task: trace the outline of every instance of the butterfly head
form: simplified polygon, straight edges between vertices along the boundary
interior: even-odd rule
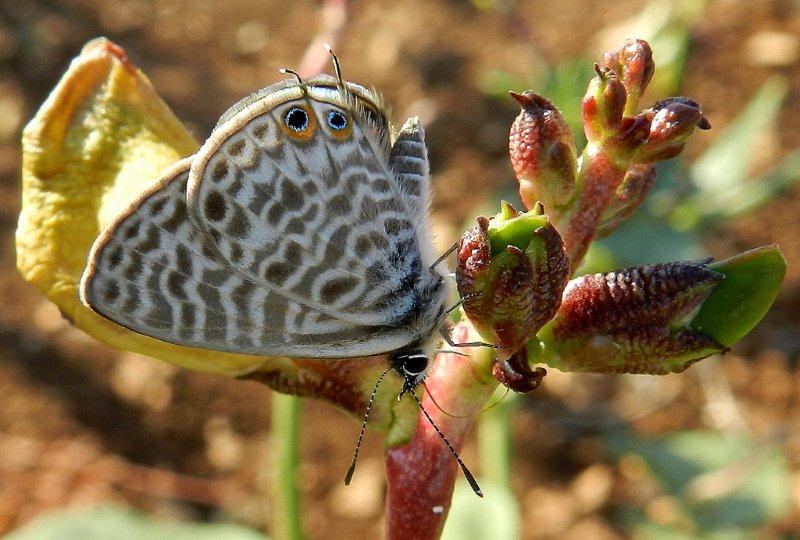
[[[426,377],[429,369],[430,361],[428,355],[420,348],[412,348],[390,354],[389,360],[392,367],[405,381],[404,387],[404,391],[412,389],[419,385]]]

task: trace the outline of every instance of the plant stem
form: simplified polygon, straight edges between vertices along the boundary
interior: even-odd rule
[[[512,455],[511,454],[511,438],[510,419],[512,411],[516,409],[518,394],[511,393],[494,406],[483,413],[479,416],[478,429],[477,433],[479,453],[481,477],[489,480],[494,484],[501,487],[509,487]]]
[[[303,538],[300,511],[300,498],[296,481],[299,462],[301,400],[295,396],[274,392],[272,396],[272,446],[274,453],[274,468],[271,475],[274,483],[273,492],[275,504],[273,512],[273,537],[282,540],[299,540]]]

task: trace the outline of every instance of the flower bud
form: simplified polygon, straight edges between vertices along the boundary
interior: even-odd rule
[[[546,341],[550,340],[560,357],[556,367],[577,371],[644,373],[654,374],[681,371],[693,361],[726,349],[714,339],[692,328],[690,322],[710,293],[725,276],[709,268],[709,261],[672,263],[629,268],[602,274],[587,275],[572,281],[566,289],[561,307],[542,337]]]
[[[604,211],[595,238],[600,239],[609,235],[625,220],[632,215],[635,211],[644,201],[650,192],[655,182],[656,176],[656,170],[653,164],[635,164],[630,166],[624,177],[622,182],[615,192],[612,199]]]
[[[638,101],[652,79],[655,69],[650,46],[646,41],[639,39],[628,39],[619,50],[605,53],[601,62],[602,67],[612,70],[616,73],[623,84],[627,93],[627,99],[624,113],[629,116],[633,115],[638,105]]]
[[[548,208],[552,209],[566,203],[571,197],[574,190],[577,164],[574,137],[569,127],[558,109],[547,99],[530,91],[519,94],[511,91],[511,95],[523,108],[512,125],[509,138],[509,148],[511,163],[520,184],[519,190],[522,201],[529,210],[539,200]]]
[[[623,118],[627,96],[624,86],[613,70],[595,65],[596,75],[591,81],[582,103],[582,110],[584,130],[589,142],[599,143],[604,139],[616,133],[620,128]]]
[[[492,374],[495,379],[508,388],[518,393],[529,393],[536,389],[540,385],[547,373],[546,369],[542,367],[532,368],[527,359],[526,349],[523,347],[517,351],[507,359],[502,359],[495,362],[492,367]]]
[[[561,295],[569,277],[569,263],[559,234],[549,222],[540,204],[526,214],[518,213],[509,203],[504,203],[501,212],[490,220],[484,217],[478,219],[477,226],[465,232],[459,244],[456,277],[459,293],[464,300],[463,309],[481,335],[502,347],[504,356],[509,356],[551,319],[561,302]]]
[[[682,150],[686,141],[694,131],[695,127],[705,130],[710,129],[710,123],[703,115],[700,105],[692,100],[682,97],[675,97],[659,101],[641,114],[650,119],[649,133],[645,142],[634,153],[632,161],[639,163],[644,163],[662,160],[678,155]]]

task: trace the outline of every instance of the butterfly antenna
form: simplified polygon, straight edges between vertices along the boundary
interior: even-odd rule
[[[386,374],[391,370],[391,366],[382,372],[373,390],[366,407],[363,423],[358,437],[352,462],[345,476],[345,485],[350,485],[354,473],[359,452],[367,424],[371,409],[372,404],[376,396],[379,387]]]
[[[299,74],[295,71],[291,69],[287,68],[282,68],[278,69],[278,71],[283,74],[289,74],[295,77],[298,83],[301,87],[302,87],[306,86]]]
[[[479,291],[475,292],[468,293],[464,295],[458,300],[456,304],[449,308],[445,310],[445,315],[448,315],[460,307],[465,301],[482,296],[483,293]]]
[[[456,459],[466,479],[475,493],[477,495],[482,498],[483,494],[475,478],[463,462],[455,449],[446,437],[433,420],[424,407],[421,401],[413,390],[408,392],[408,393],[412,395],[426,418]]]
[[[447,412],[439,405],[427,386],[423,380],[422,384],[427,394],[438,410],[449,417],[463,419],[479,415],[484,413],[498,405],[505,399],[509,392],[509,388],[505,388],[505,393],[494,402],[480,410],[479,412],[468,415],[458,415]],[[453,353],[453,351],[445,351],[448,352]]]
[[[343,87],[344,85],[342,77],[340,63],[338,58],[334,52],[333,52],[332,48],[329,44],[325,43],[324,46],[330,55],[331,55],[334,68],[337,79],[340,86]]]

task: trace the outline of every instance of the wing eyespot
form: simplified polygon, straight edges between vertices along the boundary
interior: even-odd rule
[[[327,121],[332,130],[339,131],[346,129],[348,124],[347,119],[341,112],[334,110],[328,112],[327,117]]]
[[[305,131],[309,126],[309,117],[307,112],[302,107],[292,107],[284,116],[284,121],[285,125],[294,131],[299,132]]]
[[[352,132],[352,126],[347,116],[342,112],[333,108],[332,110],[328,111],[325,117],[325,120],[332,135],[339,139],[344,139],[350,136]]]
[[[315,126],[313,117],[306,106],[295,105],[289,108],[283,115],[282,122],[282,126],[287,133],[294,138],[307,139],[311,137],[314,131]]]

